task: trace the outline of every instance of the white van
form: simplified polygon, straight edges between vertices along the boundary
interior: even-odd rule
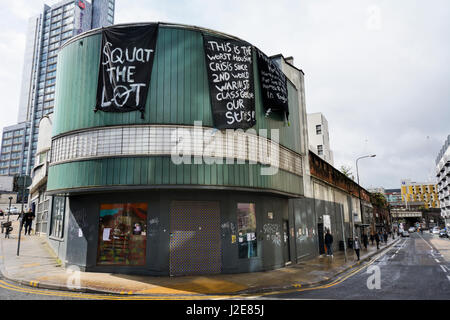
[[[440,228],[438,227],[434,227],[432,231],[433,234],[439,234],[440,232]]]

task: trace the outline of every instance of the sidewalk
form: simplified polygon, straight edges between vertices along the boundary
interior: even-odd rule
[[[239,274],[225,274],[202,276],[170,277],[159,277],[87,272],[81,272],[78,290],[69,288],[74,273],[62,267],[43,237],[21,235],[20,256],[17,256],[17,238],[18,222],[12,219],[14,230],[9,239],[4,239],[5,234],[0,234],[0,270],[5,278],[29,286],[50,289],[102,293],[148,295],[157,295],[170,297],[172,295],[225,294],[253,294],[276,290],[304,287],[312,287],[328,282],[340,274],[360,264],[395,243],[399,238],[394,239],[390,238],[387,245],[380,245],[380,250],[376,250],[376,245],[369,245],[368,250],[361,249],[361,261],[356,261],[356,256],[353,250],[347,249],[348,261],[344,262],[344,255],[342,251],[336,252],[333,258],[324,256],[276,270]]]

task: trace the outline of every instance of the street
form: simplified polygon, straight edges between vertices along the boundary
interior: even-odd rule
[[[287,293],[270,294],[260,298],[267,299],[333,299],[358,300],[385,299],[389,300],[402,299],[438,300],[450,298],[450,241],[446,239],[440,239],[427,232],[423,234],[413,232],[409,238],[403,238],[394,246],[376,259],[364,265],[350,277],[343,277],[344,281],[337,281],[335,285],[330,285],[312,289],[301,289]],[[374,288],[375,281],[371,281],[379,270],[380,282],[380,289]],[[367,288],[369,283],[372,289]]]
[[[431,299],[438,300],[450,298],[450,239],[441,239],[428,233],[412,233],[410,238],[402,238],[393,246],[370,261],[362,264],[324,285],[312,288],[301,288],[289,291],[266,293],[261,295],[243,296],[232,296],[222,297],[222,299],[341,299],[349,300],[394,299],[415,299],[426,300]],[[20,300],[24,299],[41,300],[67,300],[71,299],[120,300],[144,300],[189,299],[189,297],[135,296],[122,296],[103,294],[91,294],[48,290],[23,286],[1,278],[0,283],[0,300]],[[221,299],[217,296],[199,295],[191,299]]]

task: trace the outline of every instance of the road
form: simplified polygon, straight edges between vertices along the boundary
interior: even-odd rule
[[[360,266],[334,280],[330,283],[319,287],[311,288],[303,288],[287,291],[260,295],[227,297],[229,299],[333,299],[360,300],[385,299],[389,300],[402,299],[422,299],[446,300],[450,299],[450,239],[440,239],[428,233],[421,234],[413,233],[410,238],[403,238],[394,246],[382,253],[375,259]],[[91,294],[47,290],[19,285],[0,277],[0,300],[77,300],[81,299],[100,300],[164,300],[164,297],[146,296],[137,297]],[[213,297],[203,296],[196,299],[216,299],[221,297]],[[179,299],[190,299],[187,297],[179,297]]]
[[[427,232],[423,234],[413,232],[409,238],[402,238],[395,246],[381,254],[376,259],[361,266],[348,275],[343,276],[334,283],[311,289],[300,289],[283,293],[268,294],[258,298],[265,299],[329,299],[362,300],[382,299],[391,300],[403,299],[438,300],[450,300],[450,239],[441,239]]]

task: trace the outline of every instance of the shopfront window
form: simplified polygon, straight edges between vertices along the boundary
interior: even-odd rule
[[[55,196],[53,199],[52,207],[51,224],[50,236],[62,239],[63,237],[64,222],[65,210],[65,202],[66,198],[63,196]]]
[[[144,265],[146,253],[146,232],[147,210],[147,203],[126,203],[122,204],[101,204],[100,209],[99,238],[98,265]]]
[[[240,259],[256,257],[257,255],[256,223],[256,218],[255,203],[237,203],[237,214],[238,236],[238,245],[239,257]]]

